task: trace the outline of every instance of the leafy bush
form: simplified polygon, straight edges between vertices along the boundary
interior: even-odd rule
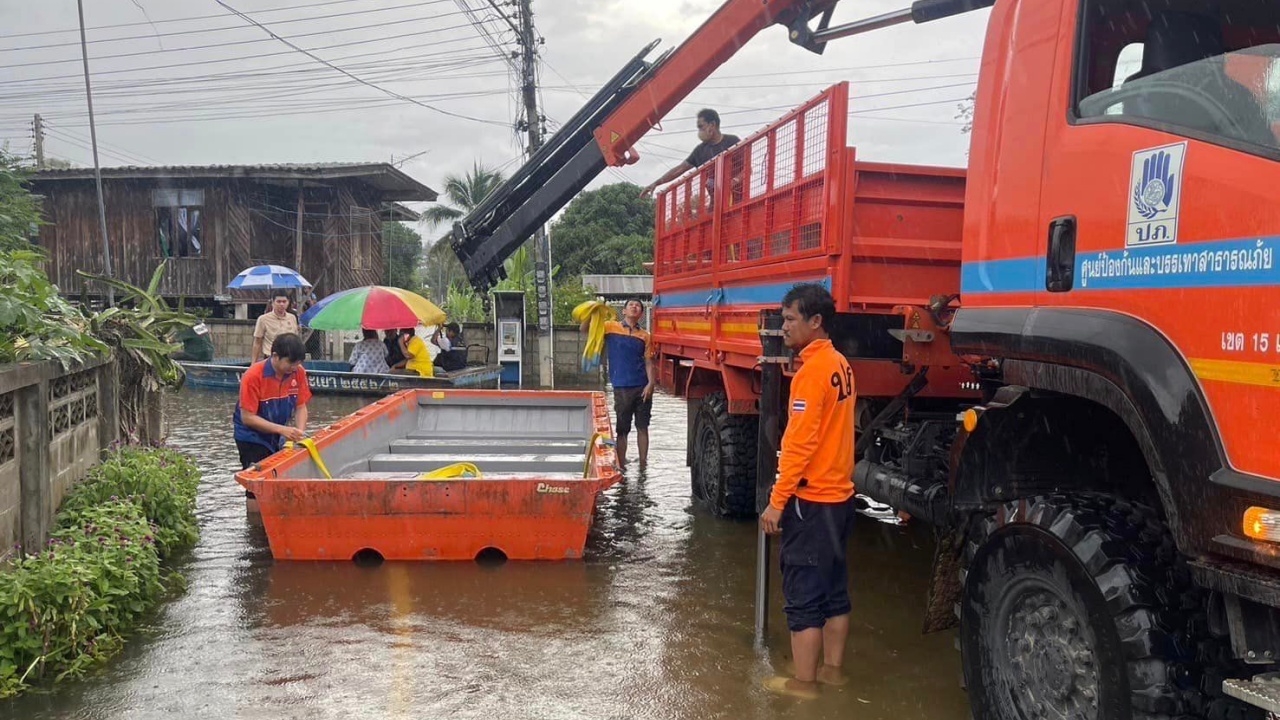
[[[164,595],[167,587],[182,587],[181,575],[164,575],[160,560],[194,544],[198,535],[194,509],[199,473],[192,460],[177,452],[157,448],[124,447],[115,451],[71,492],[57,515],[57,527],[46,549],[19,560],[0,572],[0,698],[18,694],[36,680],[77,676],[121,648],[124,634]]]
[[[101,505],[118,498],[128,498],[140,508],[148,522],[155,526],[155,539],[160,556],[165,559],[178,551],[190,548],[198,538],[198,527],[194,513],[196,494],[201,474],[192,459],[178,452],[166,449],[125,446],[119,449],[91,471],[88,478],[74,489],[65,500],[59,514],[59,524],[63,527],[73,527],[83,523],[84,514]]]
[[[115,500],[80,512],[84,524],[55,531],[47,550],[20,560],[0,575],[0,698],[18,694],[31,682],[51,676],[56,680],[77,675],[119,650],[126,629],[163,594],[159,557],[148,522],[137,504],[128,500]]]

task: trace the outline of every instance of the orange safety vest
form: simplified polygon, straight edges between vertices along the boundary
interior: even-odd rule
[[[770,504],[780,511],[792,495],[813,502],[833,503],[845,501],[855,493],[852,478],[854,468],[855,440],[854,424],[856,396],[853,372],[845,358],[835,350],[829,338],[810,342],[800,353],[802,365],[791,381],[788,423],[782,439],[777,478],[771,494]]]

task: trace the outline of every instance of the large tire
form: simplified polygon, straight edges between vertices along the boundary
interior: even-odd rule
[[[1223,696],[1221,679],[1242,673],[1218,640],[1209,637],[1204,593],[1195,588],[1170,536],[1156,513],[1148,508],[1099,494],[1041,496],[1003,506],[993,515],[975,523],[965,548],[960,639],[964,672],[974,716],[986,720],[1168,720],[1172,719],[1251,720],[1265,715]]]
[[[728,411],[727,399],[724,393],[715,393],[704,398],[695,420],[691,473],[693,498],[719,516],[739,518],[754,516],[756,492],[757,420],[755,416],[731,415]]]

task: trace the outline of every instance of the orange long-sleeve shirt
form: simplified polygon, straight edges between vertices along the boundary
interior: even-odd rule
[[[809,501],[831,503],[845,501],[853,495],[855,391],[853,373],[847,361],[833,346],[829,339],[811,341],[799,354],[803,364],[791,381],[788,424],[782,439],[777,478],[771,494],[770,504],[780,511],[792,495]]]

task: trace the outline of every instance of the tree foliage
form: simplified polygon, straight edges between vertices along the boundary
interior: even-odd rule
[[[38,199],[26,190],[27,172],[20,166],[20,161],[16,156],[4,151],[0,151],[0,251],[17,250],[29,250],[32,246],[29,239],[41,223],[41,213]]]
[[[447,203],[432,206],[423,215],[423,220],[436,231],[445,230],[449,223],[465,216],[506,179],[501,172],[476,163],[472,170],[461,176],[449,174],[444,181],[444,193]],[[432,299],[439,303],[447,302],[450,288],[465,288],[468,283],[465,272],[449,244],[439,239],[427,247],[422,260],[421,279],[429,288]]]
[[[643,274],[643,263],[653,259],[654,200],[640,198],[642,188],[631,183],[617,183],[582,193],[569,204],[563,215],[551,228],[554,260],[566,277],[577,277],[587,273],[602,274]]]
[[[388,255],[388,268],[386,284],[417,292],[421,287],[419,268],[423,253],[422,238],[418,233],[399,222],[386,222],[383,227]]]

